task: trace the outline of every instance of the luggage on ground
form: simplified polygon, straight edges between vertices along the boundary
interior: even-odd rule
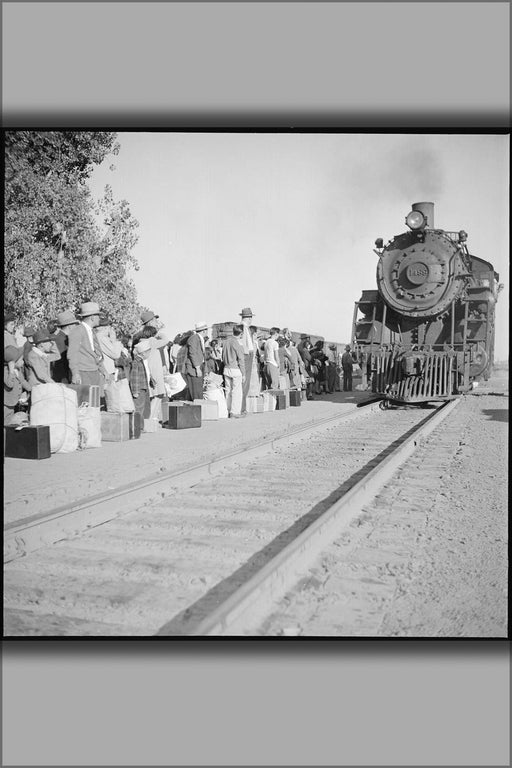
[[[292,406],[300,406],[301,404],[302,397],[301,396],[301,390],[290,390],[289,393],[289,405]]]
[[[130,388],[128,379],[125,378],[114,382],[108,382],[105,386],[105,398],[107,407],[107,411],[115,413],[129,413],[134,412],[135,408]]]
[[[112,442],[120,442],[140,438],[142,417],[136,412],[130,414],[118,413],[101,412],[101,437],[102,441]]]
[[[194,399],[193,404],[201,406],[201,417],[202,421],[209,420],[219,420],[219,403],[217,400],[201,399]]]
[[[164,426],[169,429],[184,429],[201,427],[201,406],[192,403],[184,402],[171,402],[169,405],[169,418]]]
[[[102,438],[101,429],[101,413],[99,407],[93,407],[84,402],[78,409],[79,449],[101,448],[101,442]]]
[[[42,425],[34,426],[23,425],[25,426],[8,425],[4,429],[4,454],[6,457],[27,459],[41,459],[50,458],[51,454],[50,441],[50,427]]]
[[[46,383],[38,385],[32,389],[31,396],[30,425],[35,426],[46,425],[50,427],[50,447],[52,453],[61,452],[71,452],[78,449],[78,413],[77,394],[75,390],[66,385],[55,383]]]

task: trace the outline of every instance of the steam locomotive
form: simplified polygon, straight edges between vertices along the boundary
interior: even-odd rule
[[[449,400],[471,390],[477,380],[489,378],[493,363],[495,327],[495,304],[502,286],[492,264],[469,253],[466,231],[453,232],[434,228],[434,204],[430,202],[414,203],[404,222],[410,230],[393,237],[387,244],[379,237],[375,242],[375,252],[378,257],[377,272],[377,290],[364,290],[354,309],[352,343],[363,373],[363,387],[371,379],[371,391],[382,398],[384,408],[394,403],[426,404],[431,401]]]

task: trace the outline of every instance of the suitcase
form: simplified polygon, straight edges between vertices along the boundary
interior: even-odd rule
[[[282,410],[286,409],[287,405],[286,400],[286,393],[281,390],[271,390],[273,396],[274,396],[276,401],[275,410]]]
[[[198,399],[193,400],[193,404],[201,406],[201,420],[219,420],[219,405],[217,401],[212,400]]]
[[[92,407],[100,408],[100,387],[97,385],[71,384],[67,384],[66,386],[76,391],[77,395],[77,400],[79,408],[84,403],[86,403]]]
[[[120,442],[139,438],[141,431],[141,417],[140,413],[133,413],[127,414],[121,413],[101,412],[101,427],[102,441],[112,442]]]
[[[171,402],[169,405],[169,418],[164,426],[169,429],[184,429],[201,427],[201,406],[188,402]]]
[[[14,426],[8,426],[4,427],[5,446],[5,457],[28,459],[41,459],[50,458],[51,454],[50,445],[50,426],[39,425],[37,426],[25,426],[21,428]]]
[[[290,402],[290,406],[300,406],[301,404],[302,397],[301,396],[301,390],[290,390],[289,393]]]

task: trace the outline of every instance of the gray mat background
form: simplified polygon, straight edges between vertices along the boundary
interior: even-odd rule
[[[90,126],[120,128],[149,127],[268,126],[399,128],[482,128],[507,126],[510,114],[509,3],[107,3],[3,3],[3,126]],[[507,642],[218,641],[206,642],[3,641],[3,765],[119,765],[123,766],[178,765],[509,765],[509,646]]]

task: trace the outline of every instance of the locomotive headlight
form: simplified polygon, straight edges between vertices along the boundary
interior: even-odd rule
[[[411,211],[407,216],[405,220],[406,225],[412,230],[416,230],[425,227],[426,224],[426,220],[423,214],[419,211]]]

